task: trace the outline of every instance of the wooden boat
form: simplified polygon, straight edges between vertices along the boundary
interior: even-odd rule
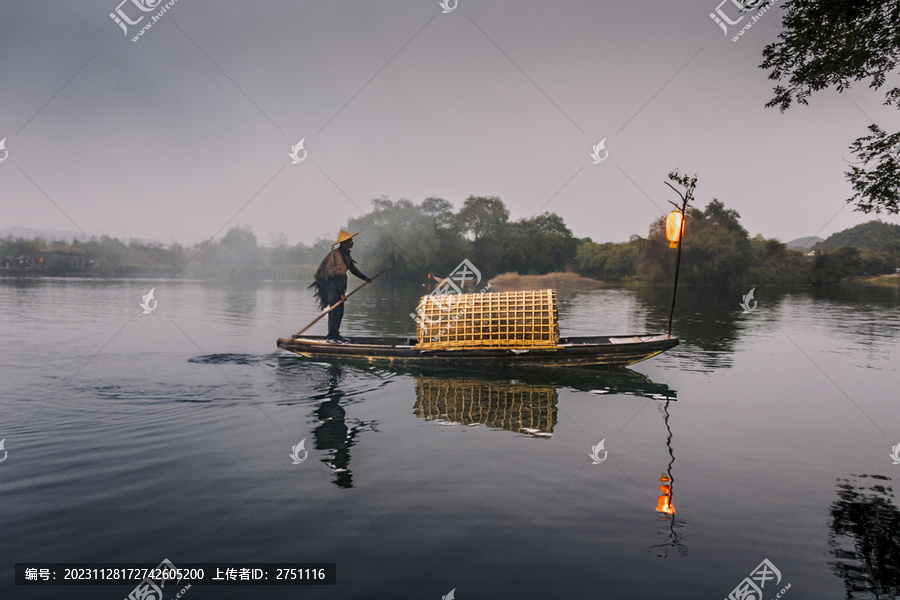
[[[506,367],[623,366],[643,361],[678,345],[679,338],[663,335],[571,337],[560,338],[555,345],[538,348],[493,348],[489,347],[430,349],[417,348],[417,338],[353,337],[349,343],[339,344],[327,343],[324,336],[307,336],[277,339],[278,347],[295,353],[302,358],[315,361],[360,363],[391,366],[447,366],[459,368],[476,367]]]

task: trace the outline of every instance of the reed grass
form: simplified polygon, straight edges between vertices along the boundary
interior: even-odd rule
[[[586,278],[571,272],[557,272],[540,275],[521,275],[516,272],[499,274],[490,280],[490,291],[504,291],[527,290],[555,289],[560,295],[577,291],[599,289],[606,285],[602,282],[594,279]]]

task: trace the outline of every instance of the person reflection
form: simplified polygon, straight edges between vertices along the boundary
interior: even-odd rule
[[[357,421],[353,426],[348,426],[345,409],[341,405],[341,399],[346,394],[339,388],[343,377],[342,366],[334,364],[327,367],[327,391],[324,395],[325,399],[318,404],[313,414],[318,424],[313,431],[315,449],[329,451],[322,461],[332,469],[335,475],[334,484],[343,489],[352,488],[352,473],[349,468],[351,456],[350,449],[355,443],[356,436],[369,424]]]

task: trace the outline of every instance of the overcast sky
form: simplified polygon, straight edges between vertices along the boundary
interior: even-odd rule
[[[776,40],[782,15],[778,3],[735,43],[730,38],[749,18],[725,34],[710,17],[717,0],[663,1],[461,1],[446,14],[436,0],[374,2],[271,0],[264,2],[179,0],[135,42],[130,40],[163,6],[144,13],[130,0],[120,6],[124,16],[141,22],[124,30],[110,17],[121,0],[4,1],[0,10],[0,134],[10,155],[0,166],[0,230],[13,226],[62,229],[190,244],[210,238],[228,224],[250,224],[262,244],[279,230],[293,243],[334,236],[347,219],[370,211],[372,198],[444,198],[458,208],[469,195],[500,196],[516,219],[551,210],[562,216],[575,235],[601,241],[624,241],[632,234],[646,235],[651,220],[668,210],[676,195],[662,183],[671,169],[700,174],[696,197],[701,208],[714,197],[738,211],[747,230],[784,241],[818,233],[821,237],[871,219],[844,202],[853,193],[844,178],[850,143],[873,121],[889,131],[900,128],[898,110],[882,106],[883,95],[860,84],[844,94],[821,92],[784,114],[764,107],[773,86],[759,66],[763,46]],[[594,165],[589,152],[606,137],[607,160]],[[307,155],[298,165],[287,154],[302,137]],[[721,7],[734,19],[739,15],[730,2]]]

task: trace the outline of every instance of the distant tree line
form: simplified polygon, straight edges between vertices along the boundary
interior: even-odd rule
[[[757,285],[824,284],[836,283],[848,278],[893,273],[900,265],[900,226],[892,226],[893,238],[885,234],[884,223],[872,221],[838,233],[811,249],[791,249],[777,239],[768,239],[759,234],[751,238],[739,221],[739,212],[726,208],[721,201],[714,199],[703,209],[688,207],[686,214],[680,279],[683,283],[728,286]],[[670,283],[674,276],[675,256],[665,236],[665,218],[661,217],[652,223],[647,239],[634,236],[626,244],[594,243],[584,239],[579,245],[574,270],[584,275],[607,281],[631,281],[655,284]],[[869,231],[879,234],[873,238],[879,240],[874,250],[863,246],[840,246],[832,244],[832,239],[844,235],[849,239],[870,240]]]
[[[330,241],[318,240],[311,246],[300,244],[289,246],[284,233],[274,234],[270,246],[260,246],[256,236],[248,226],[231,227],[220,239],[208,243],[189,246],[132,241],[127,244],[117,239],[104,236],[85,241],[74,239],[70,242],[7,237],[0,241],[0,275],[92,276],[99,277],[172,277],[225,280],[262,279],[301,279],[310,277],[318,263],[330,248]]]
[[[408,278],[425,277],[429,272],[443,278],[466,257],[486,276],[514,271],[524,274],[540,274],[557,271],[572,270],[579,242],[558,215],[551,213],[510,221],[509,211],[498,196],[486,197],[469,196],[456,214],[448,201],[432,197],[417,205],[408,200],[392,201],[384,197],[372,201],[374,209],[366,216],[348,220],[347,228],[350,232],[365,231],[366,235],[360,237],[353,251],[358,261],[373,266],[370,270],[390,268],[393,276]]]
[[[430,196],[418,204],[404,199],[393,201],[383,196],[372,201],[373,209],[367,215],[349,220],[344,229],[362,232],[352,253],[367,274],[388,268],[393,278],[422,279],[430,273],[443,278],[466,257],[487,277],[506,272],[529,274],[569,271],[611,283],[669,284],[674,278],[675,254],[665,237],[663,216],[651,223],[647,238],[634,235],[625,243],[597,243],[588,238],[575,238],[561,217],[552,212],[512,221],[500,197],[469,196],[457,212],[449,201]],[[274,234],[266,246],[261,246],[250,227],[237,225],[216,241],[188,246],[122,241],[105,236],[71,243],[9,237],[0,241],[0,274],[11,276],[35,275],[120,277],[143,276],[234,280],[265,279],[309,280],[334,239],[319,239],[311,245],[288,245],[284,233]],[[739,213],[714,198],[704,209],[687,207],[680,280],[686,284],[720,285],[811,284],[835,283],[852,276],[890,273],[900,265],[900,227],[873,221],[836,234],[812,250],[792,250],[778,240],[756,236],[751,238],[740,222]],[[835,245],[834,241],[848,240],[848,245]]]

